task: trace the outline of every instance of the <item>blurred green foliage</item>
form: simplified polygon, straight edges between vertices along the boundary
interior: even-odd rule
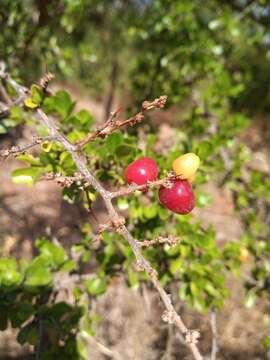
[[[72,358],[83,358],[85,351],[82,339],[83,331],[93,335],[95,320],[90,317],[87,304],[79,294],[81,290],[76,288],[77,283],[72,280],[72,273],[78,266],[73,260],[69,259],[64,249],[46,239],[39,239],[35,242],[39,253],[31,262],[23,259],[17,260],[13,258],[1,258],[0,263],[0,284],[1,288],[0,303],[0,327],[3,332],[9,325],[19,329],[17,340],[22,346],[26,343],[35,346],[42,359],[51,359],[57,356],[61,359]],[[55,299],[62,296],[66,301],[50,301],[51,297]],[[70,303],[65,299],[71,298]]]
[[[268,85],[270,52],[269,43],[270,6],[267,1],[207,1],[203,7],[200,0],[125,1],[63,0],[56,2],[48,0],[30,1],[2,0],[0,8],[0,58],[6,62],[13,75],[30,83],[40,77],[46,66],[65,80],[82,82],[92,95],[110,94],[111,88],[125,99],[130,111],[147,98],[152,99],[162,94],[169,95],[169,107],[177,105],[182,111],[171,117],[176,141],[165,154],[152,150],[158,136],[154,125],[147,134],[145,150],[137,147],[137,127],[128,132],[117,132],[103,140],[98,139],[85,147],[88,165],[99,180],[111,186],[123,185],[123,171],[129,162],[142,155],[152,156],[158,163],[161,176],[171,169],[171,163],[181,153],[192,151],[201,156],[202,164],[195,187],[198,208],[206,206],[211,200],[200,186],[211,180],[222,186],[226,184],[232,191],[235,208],[243,224],[242,239],[230,239],[222,246],[216,244],[214,229],[194,220],[192,216],[173,215],[158,204],[156,191],[150,191],[146,194],[137,193],[116,201],[118,209],[125,215],[135,237],[139,239],[151,239],[157,236],[176,235],[181,240],[173,249],[166,245],[147,249],[143,252],[157,270],[164,287],[174,283],[183,302],[203,313],[212,308],[222,309],[224,300],[229,294],[225,279],[231,273],[240,278],[241,272],[240,252],[242,247],[249,250],[251,264],[250,279],[242,282],[246,289],[246,307],[254,306],[257,297],[270,292],[269,275],[270,264],[269,223],[268,219],[270,186],[269,175],[247,166],[252,159],[251,151],[237,139],[247,127],[253,112],[268,110]],[[135,272],[133,255],[129,247],[118,235],[104,233],[101,247],[94,249],[92,229],[86,224],[81,230],[83,239],[71,249],[79,261],[69,260],[63,248],[44,239],[37,241],[38,255],[29,264],[22,260],[4,259],[0,260],[1,307],[6,310],[2,312],[1,326],[4,330],[9,322],[20,329],[18,340],[22,343],[28,342],[39,348],[37,341],[40,317],[49,341],[53,341],[50,352],[43,359],[53,359],[55,355],[86,359],[82,332],[93,334],[95,319],[89,319],[87,310],[92,298],[104,293],[114,276],[120,273],[125,274],[130,287],[137,288],[146,278],[145,274]],[[32,85],[30,98],[25,103],[25,111],[18,107],[12,107],[10,118],[0,122],[0,133],[22,123],[33,124],[32,111],[40,105],[46,113],[57,117],[61,131],[74,143],[92,130],[94,117],[86,110],[75,111],[75,103],[66,91],[59,91],[49,97],[36,85]],[[71,175],[77,170],[70,156],[59,144],[43,143],[39,156],[24,154],[17,157],[25,162],[25,167],[12,171],[13,182],[33,184],[43,174],[50,172]],[[55,278],[64,271],[70,276],[83,275],[87,262],[96,259],[96,272],[86,279],[81,279],[80,286],[74,288],[71,304],[54,301]],[[89,208],[88,200],[95,201],[97,195],[91,187],[85,189],[80,181],[62,191],[65,201]],[[38,127],[39,135],[47,135],[46,129]],[[269,348],[269,339],[265,338],[263,344]]]

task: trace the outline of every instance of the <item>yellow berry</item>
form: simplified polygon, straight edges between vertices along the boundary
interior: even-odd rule
[[[196,174],[193,174],[193,175],[187,178],[187,180],[189,183],[193,183],[194,182],[196,178]]]
[[[242,263],[247,261],[249,257],[249,252],[247,248],[243,247],[241,247],[240,250],[239,259]]]
[[[200,164],[200,159],[196,154],[192,153],[187,153],[183,155],[174,160],[172,167],[176,175],[180,177],[182,179],[188,179],[194,176]]]

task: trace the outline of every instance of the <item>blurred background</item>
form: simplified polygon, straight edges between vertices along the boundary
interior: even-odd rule
[[[216,316],[218,333],[218,359],[270,359],[269,317],[270,263],[269,227],[270,223],[270,116],[270,0],[154,0],[0,0],[0,61],[4,61],[12,76],[27,85],[35,84],[48,70],[56,76],[49,89],[53,93],[64,88],[76,102],[76,110],[86,109],[93,115],[93,128],[104,122],[112,110],[122,107],[123,117],[139,110],[143,100],[152,99],[164,94],[169,97],[165,110],[152,112],[142,125],[128,131],[139,150],[148,153],[152,151],[164,168],[176,154],[189,151],[197,152],[202,160],[202,169],[196,182],[197,206],[193,217],[182,223],[180,234],[184,231],[192,237],[198,230],[194,224],[198,222],[213,241],[219,252],[220,271],[225,272],[225,287],[230,290],[230,295],[210,289],[206,290],[213,301],[200,296],[200,285],[178,296],[178,285],[164,268],[163,279],[179,310],[189,325],[202,331],[201,348],[206,355],[211,353],[213,309],[219,310]],[[189,359],[190,355],[184,351],[177,335],[160,320],[161,303],[152,288],[143,283],[139,286],[123,276],[112,276],[106,293],[91,302],[92,311],[101,317],[95,333],[89,344],[91,351],[88,359],[150,359]],[[5,159],[0,163],[0,249],[2,256],[30,259],[35,255],[34,242],[39,236],[55,237],[67,249],[81,241],[83,225],[89,217],[82,204],[72,205],[68,193],[63,200],[61,188],[53,182],[38,182],[32,187],[12,183],[10,173],[22,163],[17,159]],[[27,142],[34,134],[33,128],[25,125],[25,118],[13,116],[0,120],[0,147],[5,148],[15,144]],[[141,239],[146,229],[152,237],[151,229],[162,228],[162,221],[168,221],[168,228],[177,233],[177,225],[154,209],[153,213],[135,214],[135,209],[150,206],[146,199],[140,206],[136,199],[130,205],[132,220],[139,228],[133,233]],[[0,359],[31,359],[31,347],[18,345],[16,331],[9,328],[0,333]],[[186,270],[178,278],[185,283],[190,284],[190,264],[193,260],[187,256]],[[5,112],[7,101],[2,83],[0,89],[0,110]],[[176,275],[181,265],[175,261],[168,266],[171,275]],[[104,210],[98,202],[93,208],[100,220],[104,218]],[[109,169],[115,163],[105,155],[97,154]],[[157,264],[171,260],[149,254]],[[122,201],[118,207],[124,212],[129,205]],[[213,276],[209,274],[210,281],[220,281]],[[91,227],[95,229],[95,220],[91,219]],[[118,177],[122,177],[122,170],[118,169]]]

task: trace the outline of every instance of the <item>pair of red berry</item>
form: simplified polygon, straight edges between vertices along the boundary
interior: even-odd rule
[[[162,204],[167,208],[173,212],[180,214],[187,214],[192,211],[195,205],[195,198],[190,183],[186,180],[175,179],[171,188],[160,187],[159,192],[159,199]],[[148,181],[153,181],[157,180],[158,174],[158,167],[156,161],[148,157],[142,157],[128,165],[125,171],[125,178],[128,184],[146,185]]]

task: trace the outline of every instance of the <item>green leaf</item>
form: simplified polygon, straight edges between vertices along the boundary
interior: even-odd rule
[[[212,283],[208,282],[205,287],[205,289],[208,293],[214,297],[219,297],[219,293],[217,289],[216,289]]]
[[[43,92],[42,88],[35,84],[34,83],[31,87],[31,91],[32,97],[33,102],[39,105],[42,101],[43,97]]]
[[[93,124],[94,120],[93,116],[86,110],[84,109],[81,110],[74,116],[78,119],[79,123],[85,127],[89,127]]]
[[[35,158],[35,157],[29,154],[21,154],[16,157],[19,161],[20,160],[24,161],[31,165],[36,166],[41,166],[41,162],[39,158]]]
[[[117,132],[115,132],[107,138],[106,142],[109,152],[111,153],[115,151],[115,149],[121,145],[123,141],[123,135],[121,133]]]
[[[180,299],[185,300],[187,296],[188,287],[187,284],[183,283],[182,283],[179,289],[179,295]]]
[[[128,280],[130,285],[133,289],[137,289],[139,285],[139,280],[138,273],[134,271],[134,269],[130,266],[128,266],[127,270]]]
[[[10,315],[10,320],[13,328],[15,328],[21,326],[29,317],[33,315],[35,310],[33,305],[32,305],[28,303],[16,303],[14,307],[12,312]]]
[[[201,192],[197,194],[196,203],[197,206],[199,207],[203,207],[207,206],[210,202],[211,200],[211,196],[207,193],[203,193]]]
[[[41,149],[45,152],[50,152],[52,148],[53,144],[53,142],[48,141],[44,141],[41,145]]]
[[[21,274],[14,270],[10,269],[9,269],[4,272],[0,272],[0,285],[3,286],[11,286],[19,283],[22,279],[22,278]]]
[[[35,109],[39,106],[38,105],[32,98],[28,98],[24,100],[24,104],[27,108],[31,109]]]
[[[41,173],[42,169],[37,167],[31,167],[27,168],[22,168],[14,170],[11,174],[12,178],[12,181],[17,184],[23,184],[21,183],[29,184],[33,184],[33,183],[40,173]]]
[[[0,259],[0,272],[4,272],[10,270],[16,270],[17,268],[17,263],[15,259],[11,258],[4,258]]]
[[[91,256],[91,251],[87,250],[84,250],[83,254],[82,255],[82,262],[87,263],[89,260]]]
[[[262,343],[265,349],[269,350],[270,348],[270,336],[266,336],[268,337],[264,337]]]
[[[151,205],[143,208],[143,212],[144,216],[148,219],[152,219],[153,218],[157,215],[158,211],[158,205],[154,204]]]
[[[23,117],[23,109],[21,107],[17,106],[13,106],[12,108],[11,106],[10,113],[10,118],[12,118],[12,119],[17,121],[17,123],[20,123],[22,121]]]
[[[182,260],[179,258],[172,260],[170,264],[170,272],[174,275],[180,270],[183,264]]]
[[[191,250],[189,246],[185,245],[182,245],[181,243],[180,248],[180,252],[183,257],[187,257],[190,253]]]
[[[213,150],[213,145],[208,141],[201,141],[198,145],[194,150],[198,155],[201,159],[206,159],[212,154]]]
[[[117,147],[115,152],[116,156],[120,158],[123,157],[127,157],[127,156],[131,157],[135,156],[135,148],[132,146],[125,145],[121,145]]]
[[[50,308],[45,309],[50,312],[53,316],[53,317],[59,321],[63,320],[64,319],[64,315],[73,313],[72,312],[72,306],[68,304],[65,302],[59,302],[55,304]]]
[[[26,278],[25,285],[31,287],[41,286],[45,286],[49,285],[52,281],[52,275],[49,269],[48,268],[31,266],[27,269],[26,274]]]
[[[77,339],[76,344],[79,355],[81,360],[87,360],[88,358],[88,351],[87,340],[83,338],[89,335],[84,331],[82,331],[77,334]]]
[[[18,124],[18,122],[10,118],[8,118],[3,120],[2,119],[2,123],[8,128],[13,128],[17,126]]]
[[[20,274],[17,270],[17,263],[15,259],[9,258],[2,258],[4,259],[0,259],[0,285],[3,286],[12,286],[19,283],[22,279],[22,274]]]
[[[191,269],[201,275],[204,275],[205,273],[205,266],[203,266],[203,265],[199,263],[194,261],[191,265]]]
[[[45,111],[54,112],[55,112],[63,118],[65,119],[68,115],[69,116],[73,109],[75,105],[75,104],[71,99],[69,94],[65,91],[58,91],[55,95],[50,97],[45,100],[44,105]]]
[[[77,269],[77,265],[75,261],[71,260],[68,260],[64,262],[61,266],[60,270],[64,271],[69,272],[73,270],[76,270]]]
[[[46,239],[36,240],[36,245],[40,251],[41,254],[51,258],[53,263],[57,265],[60,265],[64,263],[66,257],[65,250],[60,246],[54,244],[49,241],[49,240]]]
[[[94,277],[94,278],[86,280],[84,283],[86,288],[90,295],[95,296],[97,296],[103,294],[106,290],[107,286],[105,278]]]
[[[7,329],[8,325],[8,318],[7,313],[1,311],[0,316],[0,331],[3,331]]]
[[[72,158],[70,154],[67,152],[62,152],[60,156],[60,164],[61,164],[63,168],[69,169],[73,167],[74,163]]]
[[[8,128],[2,124],[0,122],[0,134],[6,134],[8,132]]]
[[[257,297],[254,291],[252,290],[251,290],[246,294],[245,299],[245,305],[248,309],[252,308],[255,304],[257,299]]]
[[[195,282],[191,282],[190,284],[190,288],[191,292],[194,297],[198,296],[200,294],[200,290],[198,286]]]
[[[197,296],[193,298],[193,305],[198,311],[202,312],[206,310],[207,306],[205,300],[201,297]]]
[[[50,268],[53,264],[52,258],[43,254],[40,255],[33,258],[31,266],[34,267],[46,267]]]
[[[17,337],[18,342],[22,345],[23,345],[26,343],[27,343],[34,346],[35,345],[36,345],[38,337],[37,334],[37,327],[34,322],[31,322],[31,323],[22,328],[19,333]]]
[[[120,210],[127,210],[129,207],[129,203],[126,199],[120,198],[118,198],[117,201],[117,205]]]

